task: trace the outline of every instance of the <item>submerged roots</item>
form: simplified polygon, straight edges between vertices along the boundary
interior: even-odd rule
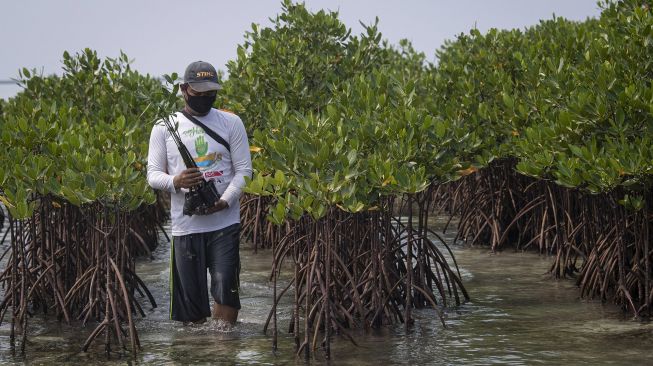
[[[427,225],[427,209],[431,194],[424,193],[417,196],[406,196],[400,202],[399,210],[411,212],[404,221],[394,217],[395,199],[388,198],[380,210],[351,214],[332,207],[319,221],[307,216],[299,220],[264,232],[261,238],[270,237],[274,256],[271,279],[274,283],[275,302],[265,326],[265,331],[272,324],[274,346],[276,350],[278,328],[277,305],[283,296],[294,296],[293,315],[287,331],[294,334],[297,354],[309,358],[311,349],[323,348],[326,357],[330,357],[330,341],[332,334],[339,334],[355,342],[350,333],[350,329],[378,327],[386,324],[403,323],[408,327],[413,323],[412,309],[430,307],[436,310],[443,324],[442,307],[459,304],[469,298],[462,284],[457,267],[450,267],[451,252],[448,259],[431,239],[432,235]],[[291,280],[283,289],[277,286],[283,268],[291,271]],[[413,208],[420,212],[413,216]]]
[[[629,210],[619,203],[626,192],[617,189],[613,192],[593,195],[580,190],[561,187],[553,182],[531,178],[518,174],[514,169],[515,159],[506,159],[492,164],[486,168],[457,182],[440,186],[434,193],[434,200],[441,203],[435,210],[460,217],[457,238],[475,245],[490,245],[494,251],[508,245],[520,249],[533,249],[554,257],[550,272],[556,277],[575,277],[581,292],[581,296],[600,299],[604,301],[613,301],[635,317],[650,318],[653,304],[653,265],[653,248],[651,248],[653,216],[648,202],[653,202],[653,191],[644,192],[647,204],[639,211]]]
[[[146,299],[152,307],[156,307],[155,299],[135,272],[134,257],[153,248],[147,239],[153,229],[142,224],[150,207],[134,213],[126,213],[97,204],[81,208],[66,204],[61,204],[48,197],[42,197],[32,217],[24,220],[9,219],[10,248],[3,254],[8,256],[7,265],[0,277],[5,296],[0,304],[0,324],[9,315],[11,322],[11,347],[15,348],[17,337],[21,338],[21,353],[25,352],[28,318],[36,313],[51,314],[68,324],[85,324],[93,322],[98,323],[82,347],[85,352],[97,338],[104,334],[105,349],[108,354],[116,344],[120,350],[129,348],[136,353],[140,345],[133,318],[134,313],[146,316],[139,299]]]

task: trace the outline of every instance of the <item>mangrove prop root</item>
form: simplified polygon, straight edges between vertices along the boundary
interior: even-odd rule
[[[249,238],[255,237],[255,247],[273,249],[273,263],[271,277],[275,290],[274,305],[267,319],[265,330],[271,321],[275,334],[277,329],[276,318],[277,304],[284,295],[291,292],[294,305],[289,330],[294,336],[297,357],[309,358],[320,345],[326,359],[330,358],[332,333],[340,334],[353,339],[348,330],[353,327],[372,328],[403,321],[409,326],[412,318],[410,308],[433,307],[444,325],[444,320],[441,309],[445,304],[458,305],[469,298],[462,285],[457,268],[449,268],[449,260],[432,240],[431,230],[427,227],[426,212],[431,203],[431,191],[413,195],[407,195],[399,200],[403,206],[422,211],[422,215],[410,215],[403,221],[393,215],[396,197],[387,197],[378,210],[355,213],[347,213],[335,207],[329,209],[324,217],[316,220],[307,215],[295,221],[271,228],[257,217],[272,204],[267,198],[245,198],[245,204],[252,212],[242,214],[245,220],[255,226],[248,229]],[[280,278],[285,260],[291,265],[290,280]],[[283,287],[277,292],[276,288],[279,284]],[[274,336],[273,347],[277,346]]]
[[[4,298],[0,303],[0,324],[8,314],[11,320],[11,348],[15,349],[17,340],[21,340],[21,353],[25,352],[28,316],[42,310],[74,326],[73,319],[83,320],[82,325],[91,322],[99,322],[81,348],[85,351],[104,333],[105,351],[111,352],[111,343],[118,344],[122,350],[129,346],[134,355],[140,347],[132,313],[142,311],[141,301],[150,303],[152,307],[156,307],[155,300],[135,272],[135,257],[154,248],[149,241],[156,239],[156,226],[143,224],[144,220],[155,220],[154,215],[159,215],[158,220],[164,220],[155,207],[144,207],[131,214],[103,206],[98,203],[79,208],[65,203],[60,203],[49,197],[39,197],[38,207],[30,218],[21,221],[8,216],[11,245],[6,269],[0,274],[0,284],[4,290]]]
[[[578,189],[568,189],[549,181],[535,179],[518,174],[515,170],[516,159],[503,159],[456,182],[441,185],[433,191],[433,201],[438,203],[431,211],[448,213],[459,217],[457,238],[474,245],[488,245],[495,251],[509,244],[516,249],[536,249],[541,253],[551,255],[553,259],[551,272],[554,277],[575,277],[582,296],[614,302],[634,317],[650,318],[653,301],[651,294],[653,289],[651,260],[653,254],[650,247],[653,220],[650,203],[653,199],[653,189],[643,192],[646,204],[640,211],[630,211],[618,203],[627,192],[620,188],[608,193],[590,194]]]

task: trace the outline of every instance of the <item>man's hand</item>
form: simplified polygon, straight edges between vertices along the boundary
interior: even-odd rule
[[[224,200],[220,199],[221,200],[216,201],[214,206],[209,208],[206,210],[206,214],[211,214],[227,208],[229,207],[228,203]]]
[[[203,174],[199,170],[198,168],[190,168],[183,171],[178,175],[174,176],[173,182],[175,189],[184,188],[190,188],[198,185],[202,182],[203,178]]]

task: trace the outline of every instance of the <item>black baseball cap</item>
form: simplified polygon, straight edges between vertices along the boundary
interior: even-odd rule
[[[221,86],[218,82],[218,78],[216,70],[210,63],[202,61],[197,61],[190,64],[186,69],[184,75],[184,83],[188,83],[192,89],[199,92],[214,91],[220,90]]]

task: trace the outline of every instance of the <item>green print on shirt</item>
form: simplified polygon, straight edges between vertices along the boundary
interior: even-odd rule
[[[203,134],[195,140],[195,148],[199,158],[200,157],[205,156],[208,151],[208,144],[205,139]]]
[[[213,169],[216,162],[222,159],[222,155],[216,152],[214,152],[207,154],[209,146],[203,134],[195,139],[195,149],[197,153],[198,157],[194,158],[195,162],[202,172]]]
[[[199,135],[204,135],[204,131],[202,128],[198,127],[193,127],[183,132],[182,134],[185,136],[193,137]]]

